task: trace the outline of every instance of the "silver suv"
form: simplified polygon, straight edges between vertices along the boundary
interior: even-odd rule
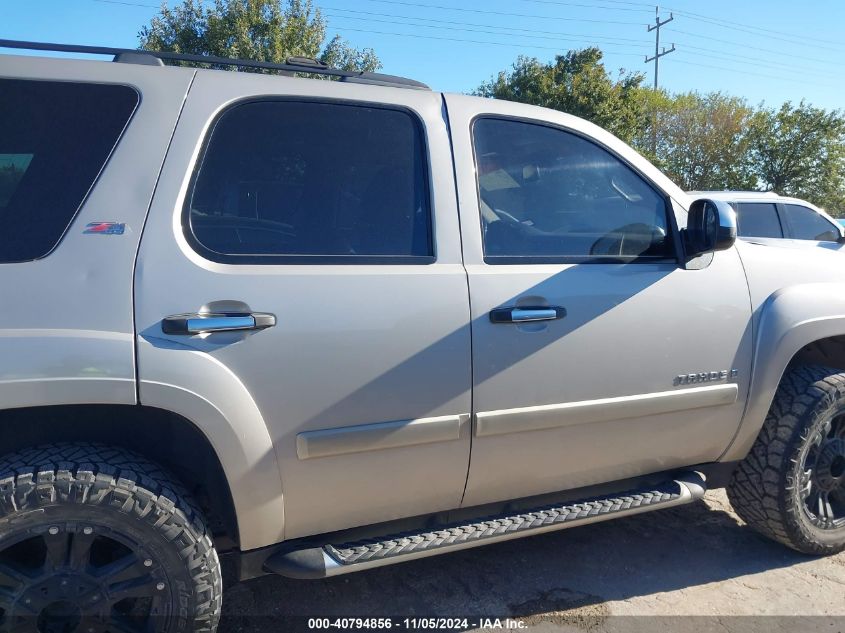
[[[417,82],[389,76],[343,72],[300,61],[281,65],[205,60],[340,78],[336,81],[164,66],[156,55],[110,49],[84,49],[116,54],[115,62],[0,56],[0,452],[0,629],[58,620],[58,629],[214,630],[223,600],[220,556],[231,557],[238,578],[274,573],[303,579],[330,576],[696,501],[710,488],[727,486],[737,513],[757,531],[803,553],[830,555],[845,547],[845,271],[832,253],[735,242],[735,214],[723,200],[691,198],[622,141],[587,121],[538,107],[431,91]],[[0,45],[49,49],[48,45],[6,41]]]

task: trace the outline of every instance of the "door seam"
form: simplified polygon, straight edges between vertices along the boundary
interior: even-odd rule
[[[472,298],[470,286],[469,272],[466,267],[464,252],[463,227],[461,221],[461,207],[458,189],[458,180],[451,124],[446,96],[441,93],[443,117],[446,127],[449,144],[453,176],[453,181],[459,233],[461,264],[465,275],[468,306],[468,320],[470,339],[470,413],[468,422],[469,428],[469,449],[465,480],[458,507],[462,507],[464,502],[471,468],[474,436],[475,418],[474,385],[474,340],[473,321]]]
[[[146,225],[167,159],[172,146],[172,142],[184,111],[187,100],[197,75],[196,69],[192,75],[187,87],[168,141],[166,147],[150,197],[146,212],[144,215],[132,268],[131,283],[131,302],[133,353],[134,354],[135,390],[136,405],[141,405],[140,388],[140,369],[138,343],[137,316],[137,303],[136,287],[138,263],[146,229]]]

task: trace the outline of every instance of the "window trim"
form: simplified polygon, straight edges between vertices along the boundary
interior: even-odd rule
[[[474,115],[470,122],[470,141],[473,159],[473,168],[476,173],[475,184],[478,213],[478,226],[481,233],[482,254],[484,263],[488,265],[549,264],[667,264],[681,265],[683,250],[671,197],[639,169],[618,153],[587,134],[569,127],[552,122],[520,116],[486,113]],[[475,124],[482,119],[488,119],[529,124],[556,130],[581,138],[611,155],[627,167],[636,175],[664,201],[664,210],[667,219],[668,239],[672,245],[672,254],[664,257],[652,256],[606,256],[586,257],[577,255],[545,256],[528,255],[520,256],[490,256],[486,254],[486,246],[484,241],[483,222],[481,215],[481,201],[480,186],[477,174],[477,161],[475,137]]]
[[[346,99],[271,94],[245,97],[232,102],[215,114],[208,127],[193,166],[181,213],[181,222],[183,235],[192,250],[208,261],[232,265],[278,265],[283,266],[302,265],[430,265],[437,261],[435,217],[430,150],[424,122],[417,112],[407,106]],[[194,234],[191,222],[191,202],[198,178],[208,152],[208,147],[218,125],[224,116],[236,108],[247,104],[268,103],[302,103],[361,107],[402,112],[408,115],[418,134],[422,147],[422,162],[424,189],[423,193],[427,208],[429,232],[428,236],[430,255],[419,256],[411,255],[360,255],[348,254],[336,255],[304,254],[227,254],[212,250],[202,244]]]
[[[44,254],[29,259],[4,260],[0,259],[0,265],[28,263],[44,259],[56,252],[69,233],[71,228],[87,203],[93,190],[94,190],[110,163],[127,130],[131,124],[142,102],[142,94],[136,86],[129,84],[103,81],[62,80],[52,78],[36,78],[2,77],[1,79],[47,84],[64,84],[110,86],[115,86],[131,90],[135,95],[135,103],[100,168],[61,232],[55,242]]]

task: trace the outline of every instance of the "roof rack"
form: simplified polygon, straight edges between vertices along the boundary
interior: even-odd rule
[[[232,58],[135,49],[37,42],[0,39],[0,48],[5,48],[105,55],[114,56],[113,62],[163,66],[165,61],[179,61],[248,68],[255,68],[279,71],[280,74],[291,75],[298,73],[305,73],[339,77],[344,82],[410,88],[426,90],[431,89],[426,84],[410,79],[386,74],[357,71],[347,71],[330,67],[326,64],[309,58],[299,57],[289,57],[285,63],[279,63]]]

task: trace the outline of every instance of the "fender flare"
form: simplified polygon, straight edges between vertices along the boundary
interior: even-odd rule
[[[248,550],[278,543],[284,539],[284,509],[281,478],[273,442],[261,413],[249,392],[237,376],[222,363],[209,354],[177,345],[167,339],[138,336],[138,350],[140,374],[138,383],[140,404],[170,411],[190,420],[207,438],[219,460],[229,485],[236,515],[241,549]],[[156,381],[144,379],[144,365],[156,367]],[[173,362],[172,353],[178,347],[179,363]]]
[[[802,348],[815,341],[836,336],[845,336],[845,284],[836,282],[824,282],[794,285],[780,289],[771,295],[760,307],[752,367],[752,375],[748,399],[742,421],[732,442],[718,461],[739,461],[747,455],[762,427],[780,382],[789,363]]]

